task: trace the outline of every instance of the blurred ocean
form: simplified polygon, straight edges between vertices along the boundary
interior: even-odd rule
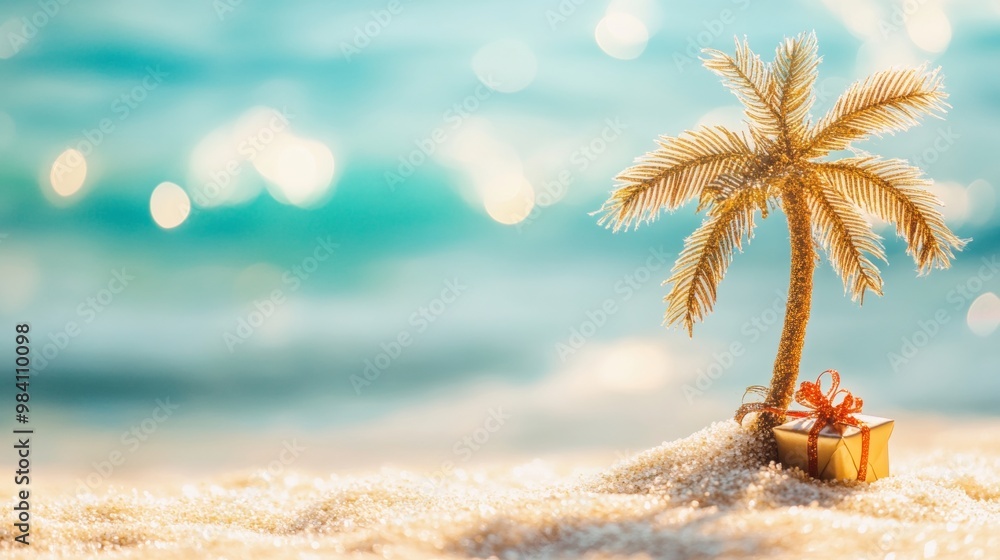
[[[821,115],[849,83],[878,68],[927,62],[942,66],[953,107],[946,119],[860,146],[876,154],[912,159],[933,177],[952,229],[974,240],[949,269],[920,279],[891,227],[880,230],[887,237],[886,296],[855,305],[824,261],[817,276],[802,377],[836,367],[873,414],[994,415],[1000,413],[1000,241],[995,134],[1000,121],[1000,6],[984,1],[763,3],[746,0],[716,2],[588,1],[441,2],[157,3],[6,1],[0,9],[0,308],[4,325],[31,322],[36,364],[32,401],[43,444],[37,450],[49,463],[90,470],[165,398],[180,407],[154,430],[129,464],[203,466],[268,460],[289,439],[302,438],[322,460],[344,465],[457,456],[452,448],[500,406],[510,417],[477,457],[646,447],[685,434],[733,412],[746,385],[767,383],[777,343],[788,258],[786,225],[780,213],[764,222],[723,283],[716,310],[691,338],[660,326],[669,267],[699,219],[691,206],[637,231],[614,235],[589,216],[607,197],[615,174],[653,146],[653,138],[707,123],[741,126],[737,102],[695,58],[701,46],[731,51],[733,36],[744,37],[768,60],[781,37],[816,29],[823,58],[815,115]],[[13,328],[3,354],[13,361]]]

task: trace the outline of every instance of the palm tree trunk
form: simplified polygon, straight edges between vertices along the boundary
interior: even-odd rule
[[[796,386],[811,304],[811,297],[816,255],[813,244],[810,210],[800,191],[795,190],[797,185],[792,185],[782,194],[783,208],[789,226],[791,249],[791,269],[784,324],[766,402],[770,406],[783,410],[787,409],[792,401]],[[769,432],[770,428],[782,422],[783,418],[775,414],[765,413],[757,426]]]

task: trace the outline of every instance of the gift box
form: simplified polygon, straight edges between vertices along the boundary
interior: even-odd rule
[[[815,436],[815,446],[816,460],[815,471],[810,471],[809,461],[810,447],[810,434],[819,419],[812,417],[798,418],[772,428],[777,444],[779,462],[788,467],[797,467],[820,479],[865,480],[870,482],[890,476],[888,442],[894,426],[892,419],[853,413],[852,418],[861,426],[838,422],[825,423]],[[859,476],[865,445],[862,426],[868,427],[867,458],[864,476]]]
[[[824,479],[845,479],[871,482],[889,476],[888,441],[895,423],[889,419],[861,414],[864,400],[854,396],[851,392],[840,388],[840,374],[835,370],[827,370],[820,374],[815,382],[803,381],[793,397],[806,410],[788,410],[772,406],[765,402],[744,403],[736,412],[735,419],[739,424],[747,414],[753,412],[767,412],[793,419],[772,429],[777,444],[779,462],[788,467],[799,467],[815,478]],[[747,389],[746,394],[756,394],[766,398],[767,392],[764,387],[755,386]],[[824,392],[821,381],[828,374],[831,379],[831,387]]]

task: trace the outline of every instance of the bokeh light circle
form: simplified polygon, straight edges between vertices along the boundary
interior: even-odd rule
[[[535,204],[535,195],[533,187],[527,179],[522,177],[513,181],[491,187],[483,188],[483,204],[490,217],[501,224],[514,225],[526,219],[533,209]]]
[[[952,28],[948,17],[940,7],[933,5],[926,5],[920,7],[907,18],[905,26],[907,34],[912,42],[923,51],[930,53],[939,53],[946,50],[952,38]]]
[[[84,183],[87,175],[87,160],[80,151],[70,148],[61,153],[54,162],[49,175],[51,188],[60,196],[68,197],[78,192]]]
[[[623,12],[610,12],[599,22],[595,30],[595,39],[600,48],[609,55],[618,59],[627,60],[637,58],[645,50],[649,37],[649,33],[644,23],[633,15]]]
[[[928,189],[942,202],[941,212],[947,223],[954,227],[962,225],[969,216],[970,208],[968,193],[966,188],[962,185],[958,183],[943,181],[936,181]]]
[[[984,337],[988,336],[994,332],[1000,324],[1000,298],[994,293],[990,292],[986,292],[977,297],[970,306],[967,315],[966,319],[968,326],[973,333],[979,336]]]
[[[162,182],[154,190],[150,198],[150,212],[156,224],[165,229],[172,229],[183,223],[190,214],[191,202],[186,192],[177,184],[169,182]]]
[[[251,161],[260,175],[268,181],[268,190],[275,199],[282,203],[303,207],[309,207],[328,193],[332,185],[335,169],[335,162],[332,152],[324,143],[314,140],[302,138],[289,133],[277,138],[267,150]]]
[[[969,221],[973,224],[979,226],[983,225],[989,222],[993,215],[997,200],[997,195],[993,186],[988,182],[982,179],[977,179],[970,184],[966,189],[970,210]]]

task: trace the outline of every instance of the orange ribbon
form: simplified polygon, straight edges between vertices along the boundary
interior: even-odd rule
[[[768,405],[762,402],[744,404],[737,411],[735,418],[740,424],[747,413],[764,411],[796,418],[814,418],[815,420],[808,437],[808,469],[811,476],[818,477],[818,437],[821,430],[828,425],[839,423],[857,427],[862,431],[862,452],[858,467],[857,481],[866,481],[870,436],[870,427],[852,415],[862,412],[863,399],[854,397],[851,392],[840,388],[840,377],[838,371],[830,369],[820,374],[815,383],[804,381],[794,395],[795,401],[809,410],[802,411],[785,411]],[[822,377],[829,373],[833,381],[831,387],[825,394],[822,389]],[[748,388],[747,393],[761,394],[765,391],[763,387],[755,386]],[[840,393],[844,393],[842,400],[835,405],[834,400]]]

